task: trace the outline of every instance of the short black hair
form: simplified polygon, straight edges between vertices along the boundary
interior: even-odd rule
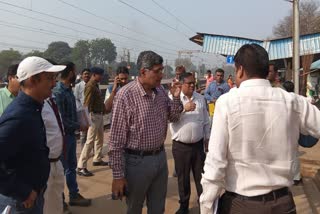
[[[194,75],[190,72],[185,72],[183,73],[179,76],[179,80],[180,82],[184,82],[185,79]]]
[[[237,68],[240,66],[242,66],[246,73],[249,78],[254,77],[258,77],[266,79],[268,75],[269,71],[269,57],[267,52],[264,48],[259,45],[255,44],[246,44],[241,47],[236,54],[234,59],[235,63],[235,67]]]
[[[152,51],[144,51],[140,53],[137,60],[137,68],[139,71],[144,68],[148,69],[152,69],[154,65],[159,65],[163,63],[163,58],[159,55],[156,53]]]
[[[81,71],[81,75],[82,74],[87,71],[90,73],[91,73],[90,69],[89,68],[85,68]]]
[[[14,65],[10,65],[7,72],[7,80],[8,82],[8,77],[11,76],[16,76],[17,72],[17,71],[19,64],[12,64]]]
[[[211,75],[212,71],[211,70],[207,70],[206,73],[210,73]]]
[[[72,62],[66,62],[62,63],[62,65],[66,65],[66,68],[62,71],[61,72],[61,79],[66,79],[69,75],[70,72],[74,70],[75,64]]]
[[[224,70],[220,68],[219,68],[214,72],[217,73],[222,73],[224,76]]]
[[[124,74],[128,74],[129,76],[129,69],[125,66],[120,66],[117,68],[116,75],[122,74],[120,73]]]
[[[285,81],[283,84],[284,89],[288,92],[294,92],[294,83],[290,81]]]
[[[185,70],[185,66],[181,65],[180,65],[176,67],[175,71],[182,70],[183,70],[184,73],[186,69]]]
[[[275,72],[278,72],[278,68],[275,64],[275,62],[271,62],[270,61],[269,66],[273,66]]]

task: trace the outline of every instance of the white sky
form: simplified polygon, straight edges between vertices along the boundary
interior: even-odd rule
[[[177,50],[201,50],[200,46],[188,40],[198,32],[228,35],[259,39],[263,39],[272,36],[272,27],[278,23],[280,19],[287,15],[291,9],[291,4],[283,0],[201,0],[194,1],[187,0],[0,0],[0,50],[6,49],[10,46],[25,53],[39,47],[43,52],[52,41],[66,41],[72,47],[75,42],[80,39],[92,39],[100,37],[106,37],[111,39],[117,47],[118,55],[123,53],[123,48],[129,48],[134,61],[141,50],[154,50],[164,57],[171,65],[177,57]],[[201,62],[212,65],[222,63],[224,59],[206,54],[193,54],[192,61],[196,66]],[[130,5],[164,23],[162,24],[131,8],[120,1],[125,2]],[[63,1],[86,10],[100,17],[99,18],[72,7],[62,2]],[[175,18],[156,5],[159,4],[180,19],[187,27],[182,24]],[[33,11],[39,11],[60,18],[70,20],[69,22],[39,14]],[[20,15],[32,17],[38,20],[28,18]],[[10,6],[5,3],[13,4],[17,6]],[[49,22],[53,24],[41,22],[42,21]],[[85,27],[75,23],[81,23]],[[30,9],[25,10],[17,7]]]

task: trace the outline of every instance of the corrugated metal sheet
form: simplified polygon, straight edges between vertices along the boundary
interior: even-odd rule
[[[219,54],[227,56],[228,55],[235,55],[237,51],[242,45],[246,44],[255,43],[260,45],[268,51],[270,60],[288,58],[292,58],[292,39],[288,38],[273,40],[265,41],[250,39],[219,35],[203,34],[203,52]],[[300,55],[303,55],[320,53],[320,33],[315,34],[305,35],[300,37]]]
[[[261,45],[262,41],[246,39],[241,38],[224,36],[216,35],[215,36],[211,35],[204,35],[203,42],[203,52],[213,53],[217,54],[226,55],[235,55],[235,54],[240,47],[245,44],[252,43],[256,43]]]

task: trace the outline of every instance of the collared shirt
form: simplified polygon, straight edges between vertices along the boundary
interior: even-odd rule
[[[139,80],[135,80],[124,86],[116,95],[112,112],[112,118],[111,133],[109,147],[109,152],[110,166],[113,171],[113,178],[118,179],[124,177],[124,167],[122,164],[123,160],[122,156],[125,148],[142,151],[154,150],[163,146],[167,133],[168,121],[178,121],[180,113],[182,112],[183,107],[179,98],[175,98],[171,101],[162,87],[155,88],[152,97],[146,93]]]
[[[44,103],[42,111],[42,117],[45,125],[46,131],[47,145],[50,149],[49,158],[52,159],[58,158],[62,153],[63,147],[63,134],[60,129],[58,122],[52,107],[50,105],[50,101],[48,98]]]
[[[218,99],[221,95],[226,93],[229,92],[230,88],[227,82],[226,82],[223,80],[219,85],[216,81],[213,81],[205,91],[205,95],[204,95],[206,100],[210,102],[211,101],[214,99]]]
[[[88,108],[89,112],[98,113],[105,113],[105,107],[102,96],[101,97],[101,92],[98,85],[96,81],[92,80],[90,80],[86,85],[84,93],[84,105],[89,107]]]
[[[14,100],[15,96],[9,91],[7,87],[5,87],[0,89],[0,116],[2,115],[4,111],[10,103]]]
[[[71,88],[65,86],[62,82],[58,82],[55,88],[52,90],[54,95],[56,99],[56,103],[57,103],[62,119],[65,132],[66,135],[73,135],[75,131],[75,130],[79,129],[80,126],[78,122],[76,110],[76,104],[75,97],[72,92]]]
[[[211,83],[212,82],[216,79],[215,78],[212,74],[211,77],[207,77],[206,80],[206,89]]]
[[[181,91],[180,99],[181,99],[183,105],[184,105],[191,101],[196,104],[196,108],[194,111],[186,112],[181,113],[179,121],[170,123],[170,130],[172,134],[172,140],[179,141],[185,143],[195,143],[199,141],[204,138],[205,140],[209,138],[210,133],[209,116],[207,109],[207,105],[204,97],[196,92],[194,92],[192,97],[190,101]]]
[[[84,81],[83,81],[79,82],[79,83],[75,85],[74,92],[74,97],[75,95],[77,109],[81,108],[82,106],[83,108],[84,102],[84,92],[86,84]]]
[[[111,86],[107,87],[106,91],[105,96],[104,102],[106,102],[110,96],[113,88],[113,85],[109,85]],[[115,89],[118,91],[120,88]]]
[[[215,115],[213,118],[212,131],[209,144],[209,152],[205,161],[204,172],[201,183],[204,191],[200,198],[201,212],[205,214],[211,213],[212,203],[219,194],[223,187],[227,190],[233,192],[246,196],[254,196],[268,193],[276,189],[291,186],[293,180],[292,165],[295,160],[298,147],[298,141],[300,133],[307,134],[320,138],[320,111],[313,105],[307,102],[305,98],[296,94],[287,92],[279,88],[272,88],[268,80],[260,79],[253,79],[242,82],[239,89],[234,89],[219,98],[216,104]]]
[[[48,179],[50,169],[50,165],[48,157],[49,151],[48,147],[46,145],[46,136],[44,124],[41,115],[42,105],[23,92],[19,92],[18,96],[15,99],[7,108],[0,119],[0,193],[7,196],[24,201],[27,199],[32,190],[39,191],[45,187]]]

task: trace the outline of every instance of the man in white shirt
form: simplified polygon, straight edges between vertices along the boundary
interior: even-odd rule
[[[180,201],[179,199],[180,207],[176,214],[188,214],[189,202],[191,192],[190,185],[190,171],[192,170],[195,183],[199,198],[202,192],[202,187],[200,183],[205,158],[204,147],[204,141],[208,140],[210,134],[209,117],[206,106],[206,102],[203,96],[194,91],[196,82],[192,73],[183,73],[178,77],[182,85],[180,98],[184,106],[184,111],[181,113],[179,121],[169,124],[173,142],[172,151],[175,163],[175,168],[178,179],[178,185]]]
[[[61,117],[58,110],[57,106],[53,98],[48,98],[50,99],[45,100],[42,111],[42,118],[45,125],[46,131],[47,145],[50,150],[49,154],[50,166],[50,172],[46,190],[44,196],[45,200],[44,207],[44,214],[63,214],[63,199],[62,194],[64,190],[64,170],[60,159],[63,149],[63,135],[63,127]]]
[[[90,80],[90,69],[86,68],[84,69],[83,69],[81,73],[81,79],[83,80],[75,85],[74,94],[76,101],[77,110],[83,108],[84,104],[84,91],[86,83]],[[82,148],[84,144],[85,144],[87,136],[87,131],[81,131],[80,134],[80,141]]]
[[[293,182],[292,166],[297,152],[299,133],[305,134],[320,138],[320,113],[318,109],[309,103],[301,96],[287,92],[280,88],[273,88],[267,79],[269,62],[267,53],[261,46],[254,44],[248,44],[241,47],[235,57],[236,82],[237,88],[222,96],[217,100],[216,105],[209,145],[209,151],[205,162],[204,171],[201,182],[203,188],[203,192],[200,198],[201,214],[208,214],[213,212],[214,202],[220,195],[223,189],[227,190],[219,200],[218,214],[231,213],[243,213],[247,214],[266,213],[274,214],[287,213],[296,213],[295,206],[292,195],[288,188]]]

